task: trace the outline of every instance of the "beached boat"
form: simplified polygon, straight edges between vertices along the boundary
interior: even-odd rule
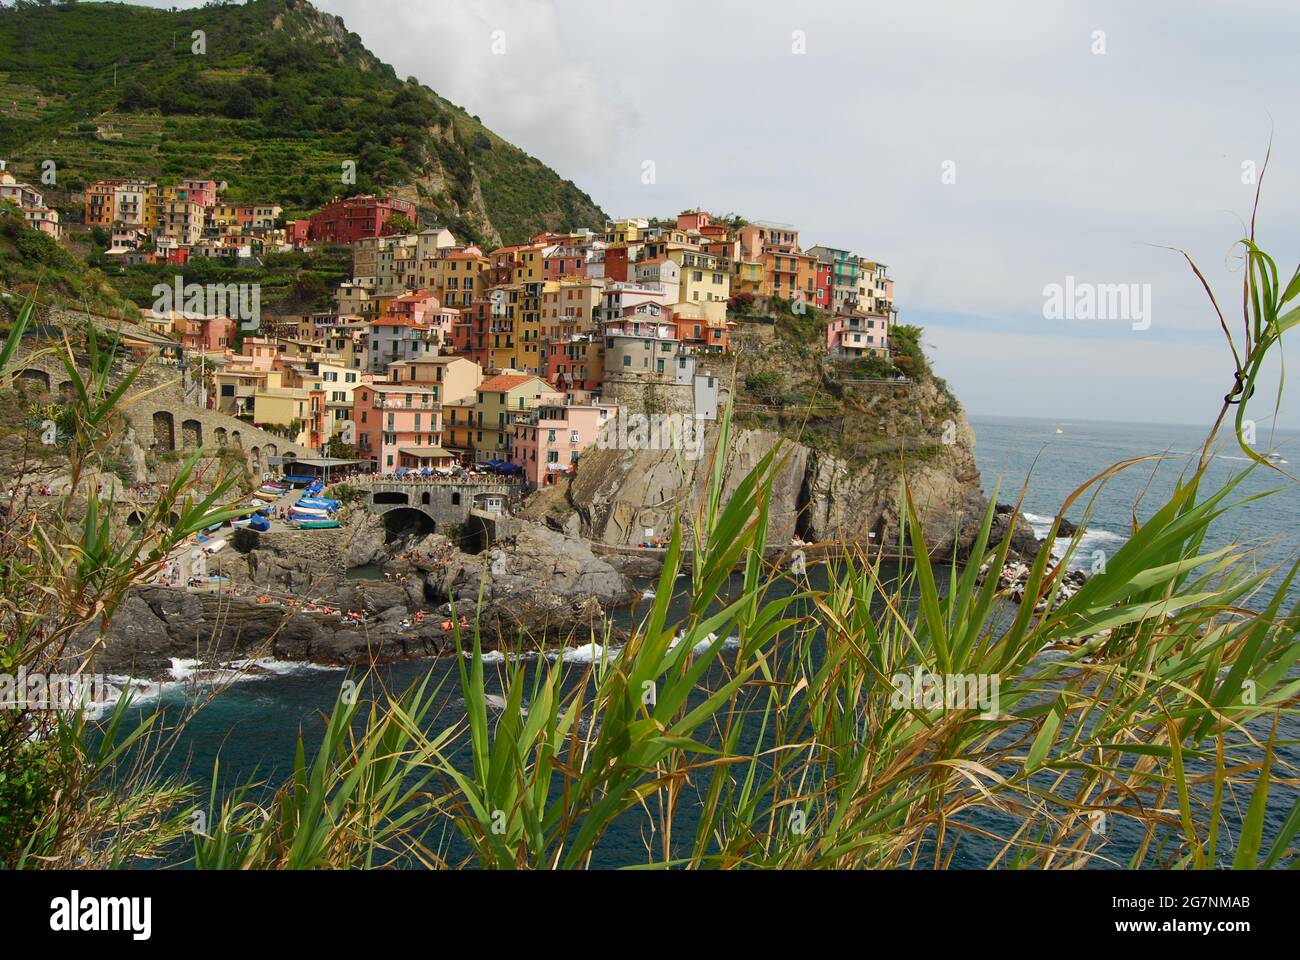
[[[291,521],[292,525],[299,529],[330,529],[340,527],[340,522],[335,519],[325,519],[305,518],[295,519]]]
[[[290,511],[290,517],[305,517],[319,519],[323,519],[332,517],[332,512],[322,508],[300,507],[294,506]]]
[[[340,505],[339,501],[330,499],[310,497],[303,497],[298,500],[296,506],[336,511]]]

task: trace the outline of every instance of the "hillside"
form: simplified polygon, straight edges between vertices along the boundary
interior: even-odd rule
[[[83,259],[44,234],[32,229],[13,206],[0,202],[0,323],[6,324],[12,320],[22,299],[32,295],[41,302],[68,305],[111,316],[132,315],[134,311],[100,270],[89,268]]]
[[[485,128],[475,117],[411,79],[403,80],[366,48],[338,17],[322,13],[305,0],[252,0],[245,6],[220,4],[174,12],[121,4],[24,5],[0,8],[0,155],[11,159],[14,172],[34,178],[42,161],[53,159],[59,172],[58,189],[46,189],[53,203],[75,209],[70,196],[89,182],[109,176],[137,175],[168,179],[197,176],[227,181],[230,201],[281,203],[289,217],[304,214],[336,196],[385,191],[417,202],[423,222],[444,224],[463,237],[486,244],[518,241],[542,229],[601,224],[604,214],[580,188]],[[342,163],[356,161],[356,185],[342,184]],[[206,55],[190,50],[195,29],[206,33]]]

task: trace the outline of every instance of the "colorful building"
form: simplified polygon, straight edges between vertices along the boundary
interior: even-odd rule
[[[476,392],[473,427],[473,448],[476,461],[481,462],[494,459],[509,460],[510,449],[515,419],[530,412],[543,394],[554,392],[552,387],[538,376],[514,372],[489,377],[481,383]]]
[[[888,356],[888,341],[889,319],[883,316],[872,316],[856,312],[838,314],[831,318],[827,328],[827,354],[836,359],[858,359],[868,355],[882,357]]]
[[[441,464],[449,455],[440,446],[442,430],[442,409],[431,388],[410,384],[372,382],[363,382],[354,392],[353,424],[358,458],[368,460],[381,472],[390,473],[397,469]]]
[[[351,244],[360,239],[386,236],[396,233],[391,224],[392,218],[400,216],[412,223],[416,221],[416,208],[412,202],[395,198],[381,198],[370,195],[332,201],[311,217],[308,230],[309,241],[316,243]]]
[[[510,462],[522,468],[525,480],[536,486],[553,484],[558,478],[572,473],[583,451],[598,439],[606,423],[617,414],[617,406],[607,404],[570,404],[563,393],[547,393],[540,396],[533,411],[517,417],[513,426],[514,432],[510,446]]]

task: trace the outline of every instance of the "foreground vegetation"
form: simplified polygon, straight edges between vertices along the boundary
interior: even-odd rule
[[[508,661],[500,667],[503,695],[493,695],[474,622],[462,634],[458,677],[465,716],[438,723],[433,682],[361,698],[345,683],[315,752],[301,744],[292,774],[283,784],[194,795],[191,787],[158,778],[159,715],[130,730],[122,708],[91,738],[86,717],[9,712],[0,757],[0,857],[8,865],[120,866],[171,850],[201,868],[365,867],[396,863],[578,869],[601,861],[613,827],[630,823],[643,839],[643,853],[620,863],[661,867],[946,867],[964,846],[979,844],[990,867],[1069,868],[1104,863],[1171,868],[1294,866],[1300,814],[1282,721],[1295,717],[1298,609],[1285,606],[1297,570],[1259,570],[1248,546],[1206,547],[1207,532],[1242,501],[1240,476],[1218,489],[1203,488],[1212,442],[1232,415],[1243,450],[1272,470],[1245,442],[1246,409],[1265,358],[1300,319],[1300,270],[1284,281],[1272,260],[1248,240],[1242,337],[1223,324],[1234,361],[1229,395],[1199,463],[1086,585],[1067,599],[1060,592],[1067,561],[1039,552],[1021,602],[1004,601],[980,565],[1000,569],[1010,541],[990,542],[991,507],[968,565],[936,567],[927,559],[917,508],[905,495],[906,531],[918,560],[895,576],[864,550],[830,566],[824,586],[763,561],[770,487],[781,453],[771,452],[724,501],[722,461],[690,524],[678,521],[652,606],[623,648],[586,664]],[[80,520],[35,520],[10,507],[3,532],[7,574],[0,584],[3,667],[49,668],[72,633],[108,619],[127,588],[169,544],[162,523],[119,534],[93,498]],[[72,462],[93,461],[114,405],[127,399],[91,378],[69,431]],[[957,704],[899,697],[898,675],[996,680],[994,702]],[[217,500],[187,503],[181,481],[170,506],[183,515],[176,536],[208,524]],[[669,611],[686,546],[692,549],[686,616],[670,622]],[[1059,517],[1141,460],[1104,470],[1062,505]],[[0,362],[12,373],[12,340]],[[113,776],[130,756],[130,777]]]

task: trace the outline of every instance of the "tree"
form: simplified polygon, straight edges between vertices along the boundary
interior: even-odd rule
[[[248,89],[242,85],[235,86],[227,99],[224,112],[226,116],[237,119],[246,119],[255,115],[255,104],[254,99]]]

